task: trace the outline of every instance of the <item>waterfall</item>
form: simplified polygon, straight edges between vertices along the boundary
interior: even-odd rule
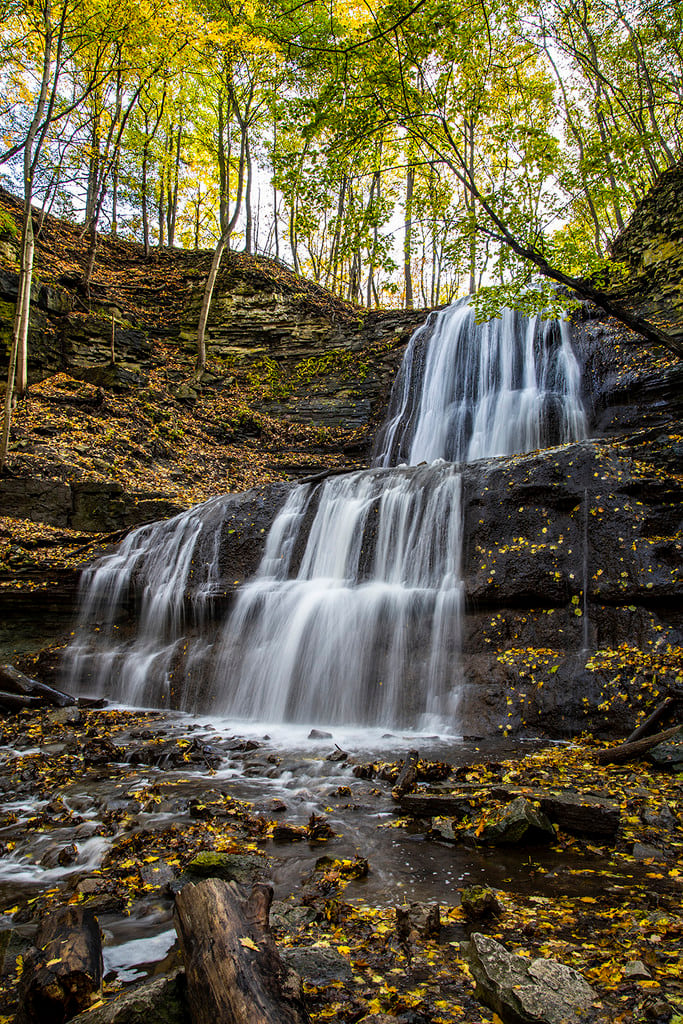
[[[388,418],[378,437],[376,461],[381,465],[414,464],[439,458],[457,462],[470,462],[477,459],[526,452],[585,437],[585,416],[580,396],[580,375],[566,323],[524,317],[515,311],[503,310],[501,317],[478,326],[467,300],[462,300],[429,319],[411,338],[392,394]]]
[[[379,435],[374,468],[294,487],[272,526],[256,576],[238,590],[232,610],[219,623],[207,612],[221,587],[218,570],[224,499],[218,498],[170,520],[132,533],[116,554],[99,561],[84,578],[79,624],[66,660],[71,686],[112,696],[128,703],[176,706],[268,721],[425,726],[457,716],[463,600],[462,559],[462,462],[519,452],[580,438],[586,433],[577,366],[565,325],[505,312],[500,319],[478,327],[466,301],[434,315],[411,339],[392,394],[388,420]],[[140,605],[137,633],[130,636],[117,611],[132,589]]]

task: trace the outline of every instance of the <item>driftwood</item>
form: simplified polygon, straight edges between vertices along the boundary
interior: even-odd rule
[[[0,708],[13,712],[29,709],[42,707],[42,703],[40,699],[33,697],[20,695],[13,693],[8,693],[0,691]]]
[[[248,900],[241,899],[237,885],[216,879],[207,879],[195,885],[187,883],[176,898],[174,921],[184,960],[187,979],[188,997],[193,1024],[311,1024],[304,1005],[301,979],[280,957],[270,932],[269,913],[272,900],[272,887],[261,884],[254,885]]]
[[[35,698],[43,703],[58,707],[70,706],[76,704],[76,699],[72,696],[49,686],[25,675],[13,666],[9,664],[2,664],[0,668],[0,689],[19,696]]]
[[[22,1006],[26,1020],[33,1024],[60,1024],[88,1008],[101,997],[103,963],[100,931],[97,920],[91,911],[73,907],[64,907],[49,916],[40,927],[35,942],[36,947],[24,959],[20,991]]]
[[[419,752],[416,750],[411,750],[403,763],[398,775],[395,785],[392,790],[392,798],[399,801],[409,790],[413,788],[417,780],[417,767],[419,760]]]
[[[655,728],[669,712],[680,703],[678,698],[669,696],[657,706],[653,713],[648,718],[643,721],[639,727],[635,729],[625,742],[628,743],[633,743],[651,734]]]
[[[596,759],[599,764],[617,764],[636,759],[652,748],[670,739],[680,732],[683,727],[679,724],[656,734],[634,742],[627,742],[617,746],[600,751],[597,755]]]

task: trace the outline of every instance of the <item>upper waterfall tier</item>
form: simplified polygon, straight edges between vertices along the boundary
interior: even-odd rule
[[[499,318],[477,325],[468,300],[463,300],[431,317],[411,338],[392,393],[388,418],[378,437],[375,460],[378,465],[417,464],[442,459],[459,462],[524,452],[584,437],[587,426],[580,395],[580,374],[566,323],[530,318],[506,309]]]

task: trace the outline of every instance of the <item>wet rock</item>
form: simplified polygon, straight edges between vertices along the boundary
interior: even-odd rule
[[[667,854],[661,848],[645,843],[637,842],[633,844],[632,854],[636,860],[645,862],[650,860],[661,861],[667,861]]]
[[[502,907],[492,889],[486,886],[474,885],[461,890],[461,905],[466,917],[469,921],[480,921],[484,919],[502,914]]]
[[[100,875],[90,876],[80,880],[77,886],[77,892],[85,896],[91,895],[102,891],[106,888],[107,884],[106,880]]]
[[[625,979],[633,981],[647,980],[651,980],[652,975],[648,967],[641,961],[637,960],[635,961],[629,961],[624,968],[623,975]]]
[[[349,961],[334,949],[330,948],[312,947],[303,946],[292,949],[281,949],[280,954],[286,965],[294,970],[308,983],[317,986],[324,986],[340,981],[348,984],[352,983],[353,977]]]
[[[546,816],[529,801],[522,797],[518,797],[499,812],[495,819],[485,823],[477,837],[481,842],[496,845],[538,844],[552,841],[555,837],[554,828]]]
[[[287,823],[283,823],[275,826],[272,835],[274,841],[283,843],[300,841],[308,838],[307,829],[302,826],[298,826]]]
[[[329,754],[326,758],[327,761],[340,763],[346,761],[349,756],[347,752],[338,747],[337,746],[336,750]]]
[[[114,762],[120,762],[124,760],[124,752],[122,748],[115,746],[108,737],[97,738],[89,739],[83,748],[83,755],[85,763],[89,765],[96,766],[110,764]]]
[[[218,767],[222,761],[224,756],[221,750],[210,744],[205,743],[198,739],[194,739],[191,745],[189,753],[189,758],[192,762],[204,764],[211,769]]]
[[[251,882],[269,866],[269,860],[264,856],[248,854],[233,854],[208,851],[204,851],[196,856],[188,865],[186,871],[194,879],[215,878],[242,883]]]
[[[331,739],[332,735],[331,733],[313,728],[309,733],[307,738],[310,740],[314,740]]]
[[[453,818],[437,817],[431,820],[431,825],[425,823],[424,827],[428,838],[438,841],[447,842],[457,842],[459,837],[453,825]],[[420,819],[413,819],[413,824],[417,823]]]
[[[186,1001],[185,974],[181,970],[167,976],[151,980],[133,988],[127,988],[105,1005],[89,1011],[72,1019],[73,1024],[189,1024],[190,1017]]]
[[[539,801],[541,809],[551,822],[556,822],[562,830],[575,835],[603,836],[610,837],[616,834],[620,825],[620,812],[618,804],[606,799],[583,794],[557,793],[557,794],[540,794]]]
[[[176,876],[176,872],[174,868],[161,859],[150,863],[143,863],[139,870],[141,879],[144,884],[157,888],[161,888],[168,885]]]
[[[425,939],[438,939],[441,930],[440,909],[437,904],[429,904],[413,902],[408,909],[409,919],[412,927],[417,931],[418,935]]]
[[[280,798],[271,798],[262,809],[270,813],[283,813],[287,811],[287,805]]]
[[[83,718],[81,711],[76,707],[71,706],[58,709],[47,714],[46,721],[51,725],[57,725],[64,726],[68,725],[77,726],[81,725]]]
[[[74,864],[78,856],[78,850],[75,844],[72,843],[66,846],[58,853],[57,860],[57,864],[60,866],[68,866]]]
[[[648,752],[648,758],[655,766],[665,769],[679,769],[683,764],[683,727],[677,735],[668,741],[657,745]]]
[[[31,947],[30,941],[13,927],[0,931],[0,976],[6,977],[15,973],[17,958],[26,954]]]
[[[506,1024],[566,1024],[579,1019],[588,1012],[598,995],[576,970],[555,960],[547,959],[532,959],[509,953],[500,943],[480,933],[473,933],[470,941],[462,946],[477,984],[476,994],[479,999],[497,1013]]]
[[[270,925],[286,933],[296,932],[315,920],[317,916],[316,911],[310,907],[283,901],[274,901],[271,907],[270,916]]]
[[[175,739],[170,741],[154,742],[148,743],[141,746],[128,749],[125,756],[126,761],[131,764],[147,765],[165,768],[172,767],[180,767],[185,764],[185,754],[186,748],[181,747]]]

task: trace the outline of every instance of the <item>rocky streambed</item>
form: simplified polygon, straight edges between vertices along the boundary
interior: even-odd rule
[[[601,746],[588,741],[553,745],[464,742],[452,737],[258,727],[163,712],[74,707],[22,711],[3,719],[0,773],[4,796],[0,830],[0,947],[5,1020],[19,1009],[22,966],[40,921],[65,904],[94,910],[104,937],[104,1006],[88,1011],[88,1021],[131,1020],[130,993],[139,1001],[151,985],[152,1003],[174,1005],[176,1017],[145,1015],[147,1020],[185,1020],[178,971],[182,966],[172,920],[174,897],[188,883],[212,876],[235,881],[248,892],[253,881],[270,881],[275,889],[270,921],[279,948],[304,979],[308,1012],[314,1020],[379,1020],[492,1022],[502,1011],[488,974],[541,962],[552,971],[574,969],[591,989],[585,1020],[673,1020],[683,1012],[679,962],[683,917],[680,911],[683,789],[676,767],[676,742],[662,763],[599,764]],[[559,1020],[556,1008],[545,1006],[539,1020]]]

